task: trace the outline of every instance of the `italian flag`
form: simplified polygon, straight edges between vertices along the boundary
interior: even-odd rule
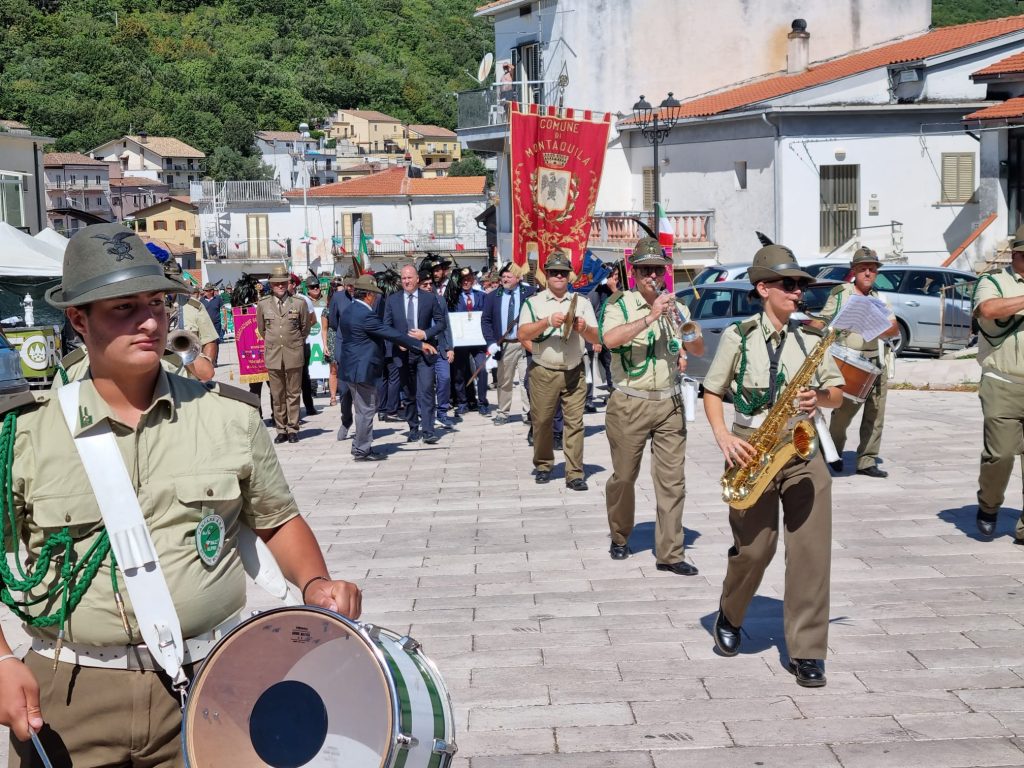
[[[671,224],[665,212],[661,203],[655,203],[656,213],[658,221],[658,240],[662,248],[671,248],[674,244],[674,236]]]
[[[359,253],[359,257],[364,273],[370,271],[370,248],[371,238],[364,232],[360,231]]]

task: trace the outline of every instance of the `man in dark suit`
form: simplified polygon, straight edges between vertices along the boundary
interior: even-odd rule
[[[384,324],[398,332],[437,345],[447,326],[445,315],[433,294],[419,289],[419,277],[414,265],[405,265],[400,272],[402,291],[390,295],[385,301]],[[415,350],[404,349],[395,344],[392,354],[400,359],[401,385],[407,396],[405,415],[409,428],[408,442],[415,442],[421,439],[428,444],[436,443],[439,438],[434,428],[436,404],[434,367],[436,356],[423,354]]]
[[[343,344],[344,340],[340,328],[340,319],[345,310],[349,308],[353,301],[347,289],[353,278],[345,278],[346,283],[345,287],[340,287],[333,293],[328,308],[328,328],[335,333],[334,354],[334,361],[338,367],[339,373],[341,368],[340,364]],[[341,425],[338,431],[337,440],[343,440],[347,438],[353,424],[353,412],[352,393],[348,384],[339,375],[339,402],[341,413]]]
[[[370,275],[362,275],[355,281],[355,302],[341,315],[339,330],[345,339],[339,364],[339,377],[350,385],[353,396],[356,430],[351,452],[357,461],[374,461],[383,459],[384,455],[372,451],[372,425],[377,405],[377,383],[384,369],[384,340],[431,355],[436,354],[436,349],[428,343],[398,332],[384,324],[373,309],[383,294]]]
[[[486,346],[459,346],[455,351],[453,379],[455,384],[458,415],[468,412],[470,399],[467,384],[473,373],[484,364],[486,357]],[[485,297],[484,292],[474,287],[476,274],[468,267],[460,270],[458,276],[460,288],[457,304],[453,312],[483,312]],[[487,372],[481,369],[475,380],[476,390],[476,403],[480,414],[486,417],[491,415],[487,398]]]
[[[498,361],[497,374],[497,412],[494,418],[495,426],[508,423],[513,395],[513,388],[518,374],[521,382],[525,379],[526,363],[526,351],[516,337],[518,327],[517,322],[524,300],[533,294],[534,290],[531,286],[521,284],[519,276],[515,273],[511,261],[499,271],[501,287],[486,295],[482,319],[482,332],[488,345],[487,352]],[[524,412],[528,410],[528,405],[524,404]]]

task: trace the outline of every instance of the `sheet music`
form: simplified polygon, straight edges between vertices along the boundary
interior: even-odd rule
[[[889,307],[885,302],[875,297],[870,296],[852,295],[845,300],[841,309],[831,323],[831,327],[841,330],[851,331],[860,334],[867,341],[875,339],[890,328],[892,322]]]

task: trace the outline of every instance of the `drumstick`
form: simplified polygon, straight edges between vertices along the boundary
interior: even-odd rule
[[[35,731],[30,728],[30,732],[31,740],[45,768],[55,768],[48,757]]]

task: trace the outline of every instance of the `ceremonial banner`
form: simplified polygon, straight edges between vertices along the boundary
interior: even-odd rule
[[[311,380],[325,380],[329,378],[329,362],[326,358],[326,351],[324,347],[320,311],[321,313],[324,307],[317,307],[314,314],[314,321],[311,325],[307,340],[311,350],[310,360],[308,366],[309,375]]]
[[[529,260],[535,260],[539,266],[543,265],[549,253],[559,247],[569,252],[575,273],[580,274],[591,228],[610,127],[610,114],[594,115],[588,110],[559,109],[532,104],[527,107],[512,101],[510,124],[513,262],[520,275],[527,273]]]
[[[232,307],[235,336],[235,342],[239,363],[239,381],[246,384],[267,381],[268,377],[266,370],[264,351],[264,339],[258,335],[256,315],[257,309],[255,305],[248,305],[240,307]]]

